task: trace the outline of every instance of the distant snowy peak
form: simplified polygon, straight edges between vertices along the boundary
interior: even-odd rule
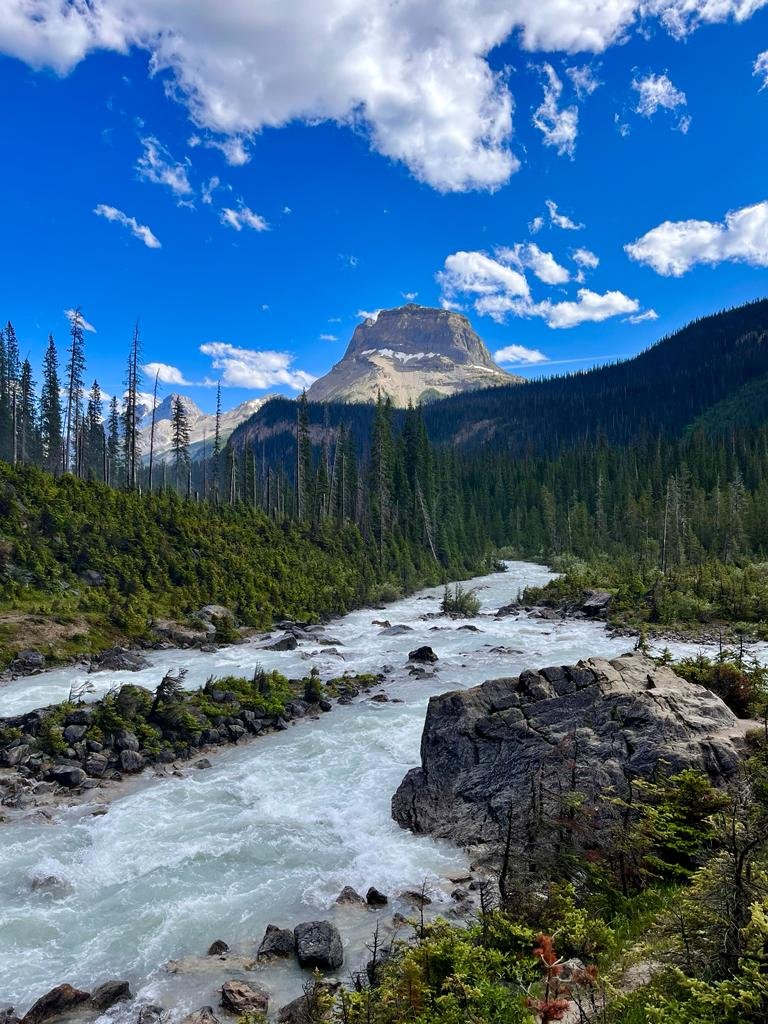
[[[495,364],[486,346],[463,315],[447,310],[424,307],[411,303],[402,307],[382,311],[357,326],[344,356],[326,375],[315,382],[308,391],[308,398],[314,401],[375,402],[379,394],[388,395],[396,406],[444,397],[464,391],[506,384],[522,383],[522,378],[511,375]]]
[[[180,399],[187,415],[190,435],[190,454],[193,460],[200,459],[211,453],[216,429],[216,413],[205,413],[187,396],[171,392],[158,403],[156,408],[154,434],[154,456],[164,459],[171,450],[173,433],[172,416],[176,398]],[[222,411],[220,425],[221,442],[225,443],[234,429],[257,412],[274,395],[268,395],[258,398],[250,399],[227,411]],[[152,422],[152,395],[142,395],[143,401],[139,407],[139,418],[143,457],[146,462],[149,457]]]

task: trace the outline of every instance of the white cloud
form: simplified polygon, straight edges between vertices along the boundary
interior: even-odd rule
[[[562,83],[551,65],[546,63],[541,67],[546,79],[544,83],[544,97],[542,103],[534,112],[533,123],[542,133],[544,145],[556,147],[558,155],[567,155],[573,158],[578,130],[578,108],[574,105],[560,109],[559,104],[563,88]]]
[[[638,300],[630,298],[619,291],[610,291],[601,295],[583,287],[577,291],[577,301],[564,301],[554,303],[548,300],[532,305],[529,311],[520,315],[541,316],[551,328],[569,328],[585,322],[601,322],[609,318],[622,314],[634,313],[640,309]]]
[[[105,218],[109,221],[118,223],[130,230],[134,237],[140,240],[149,248],[157,249],[161,248],[161,243],[148,226],[139,224],[134,217],[129,216],[117,208],[104,204],[98,204],[92,212]]]
[[[537,278],[546,284],[555,285],[567,283],[570,279],[570,272],[556,261],[552,253],[543,251],[536,244],[532,243],[518,243],[509,248],[500,248],[496,251],[496,255],[502,262],[530,269]]]
[[[762,78],[761,90],[768,87],[768,49],[758,54],[753,66],[753,75]]]
[[[541,215],[537,215],[530,221],[528,225],[528,229],[531,234],[536,234],[543,228],[544,224],[544,219]]]
[[[495,361],[500,364],[531,365],[548,361],[548,357],[539,350],[527,348],[521,345],[513,344],[497,350],[494,354]]]
[[[330,333],[321,333],[319,336],[319,340],[330,342],[334,342],[338,341],[338,336]]]
[[[660,109],[674,112],[687,105],[687,99],[685,93],[675,87],[666,73],[658,75],[650,73],[644,77],[632,79],[632,87],[638,94],[636,112],[642,116],[650,118]],[[676,122],[677,129],[686,134],[691,124],[691,116],[681,113]]]
[[[624,40],[638,23],[657,17],[673,35],[683,36],[705,22],[744,21],[767,0],[435,0],[428,6],[421,0],[326,0],[325,4],[288,0],[277,3],[232,0],[217,4],[204,0],[71,0],[4,0],[0,24],[0,50],[38,67],[47,66],[65,74],[89,53],[99,49],[127,53],[134,47],[148,52],[151,72],[169,72],[168,93],[185,103],[196,128],[217,138],[239,140],[241,146],[265,127],[280,127],[299,120],[312,124],[324,121],[365,129],[374,150],[406,165],[417,178],[440,190],[493,189],[507,181],[520,163],[510,150],[512,102],[505,75],[492,70],[486,57],[512,35],[530,52],[599,53]],[[295,72],[295,54],[301,54],[301,75]]]
[[[412,302],[418,297],[418,292],[402,292],[402,297],[408,302]]]
[[[189,385],[193,383],[185,379],[183,372],[175,366],[159,362],[151,362],[144,365],[143,370],[153,381],[156,375],[158,380],[162,384],[181,385]]]
[[[509,304],[519,297],[529,297],[529,288],[526,278],[520,271],[505,265],[482,252],[472,251],[460,251],[447,256],[443,270],[437,273],[436,278],[442,289],[443,299],[453,304],[461,294],[471,297],[478,312],[502,318],[509,309]]]
[[[136,169],[144,180],[167,186],[179,197],[190,195],[193,191],[187,175],[187,166],[175,161],[167,149],[154,137],[150,136],[142,139],[143,152],[136,164]]]
[[[79,318],[82,329],[87,332],[96,333],[96,328],[80,313]],[[71,325],[77,311],[73,308],[63,310],[65,316]]]
[[[258,232],[269,231],[269,226],[265,219],[252,211],[248,206],[240,205],[237,210],[230,208],[222,208],[220,215],[220,219],[221,223],[231,227],[237,231],[241,231],[243,227],[248,227]]]
[[[599,264],[599,257],[591,251],[583,247],[579,247],[572,251],[572,259],[581,267],[588,270],[595,269]]]
[[[238,136],[219,138],[208,136],[202,137],[198,134],[193,134],[187,141],[188,147],[195,148],[199,146],[220,151],[230,166],[243,166],[250,161],[251,155],[247,149],[244,140]]]
[[[220,179],[216,176],[212,176],[207,183],[202,187],[201,194],[202,202],[207,205],[211,205],[213,201],[213,194],[221,185]]]
[[[505,322],[508,317],[541,318],[552,328],[568,328],[584,322],[600,322],[613,316],[638,313],[640,306],[638,300],[629,297],[618,291],[609,291],[602,295],[585,288],[578,289],[576,300],[554,301],[550,299],[533,301],[525,276],[503,262],[528,247],[522,246],[496,250],[496,260],[481,252],[457,252],[446,258],[444,268],[435,276],[443,289],[442,306],[452,309],[462,296],[467,296],[477,314],[487,315],[498,322]]]
[[[566,215],[559,213],[557,204],[553,201],[548,199],[545,204],[549,214],[550,224],[555,227],[565,230],[582,230],[585,225],[575,222]]]
[[[200,352],[211,358],[212,368],[220,372],[221,385],[259,390],[278,385],[285,385],[298,392],[312,384],[316,378],[302,370],[293,369],[294,356],[290,353],[267,350],[244,349],[224,342],[213,342],[200,345]]]
[[[565,70],[571,82],[579,100],[583,100],[592,94],[602,83],[597,79],[591,66],[587,65],[575,66],[567,67]]]
[[[658,319],[658,313],[653,309],[648,309],[647,311],[629,316],[626,321],[633,324],[636,324],[648,321],[654,321]]]
[[[374,311],[368,311],[360,309],[357,312],[357,317],[363,320],[372,319],[370,320],[376,321],[381,310],[382,309],[378,309]]]
[[[715,265],[725,261],[740,262],[762,267],[768,266],[768,200],[727,213],[722,223],[703,220],[666,221],[651,230],[640,238],[624,247],[631,259],[649,266],[661,275],[679,277],[696,264]]]

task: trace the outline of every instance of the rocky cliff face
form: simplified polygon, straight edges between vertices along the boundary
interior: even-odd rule
[[[357,326],[343,359],[309,388],[308,397],[311,401],[375,401],[379,393],[387,394],[397,406],[491,386],[523,382],[523,378],[508,374],[494,363],[485,345],[472,328],[467,318],[454,312],[409,304],[399,308],[381,311],[376,318],[370,318]]]
[[[422,739],[422,766],[408,772],[393,799],[393,817],[402,827],[467,844],[498,840],[505,831],[510,812],[522,823],[534,792],[552,797],[571,787],[585,796],[599,826],[601,795],[627,795],[627,778],[671,774],[690,767],[707,772],[716,782],[728,778],[737,767],[744,726],[717,696],[678,677],[673,671],[639,655],[627,655],[611,661],[595,658],[573,665],[525,672],[519,678],[491,680],[473,689],[436,696],[430,701]]]

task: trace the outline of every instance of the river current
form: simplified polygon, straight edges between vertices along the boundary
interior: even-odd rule
[[[0,715],[13,714],[65,699],[73,685],[93,684],[93,697],[122,681],[154,688],[168,669],[187,668],[186,686],[199,687],[209,676],[250,675],[257,664],[300,678],[315,664],[325,679],[343,672],[377,672],[388,666],[384,690],[403,703],[376,703],[364,697],[321,718],[210,756],[214,767],[162,780],[144,776],[97,817],[88,805],[57,810],[51,823],[32,818],[0,827],[0,1007],[10,1002],[21,1013],[41,994],[64,980],[86,989],[110,978],[126,978],[138,996],[185,1012],[216,1001],[215,988],[240,973],[211,959],[188,961],[184,973],[170,973],[162,966],[172,959],[200,957],[216,937],[252,958],[268,922],[291,928],[300,921],[330,917],[340,926],[348,950],[360,952],[376,921],[372,911],[335,906],[335,897],[345,884],[365,892],[371,884],[392,896],[430,879],[435,900],[451,904],[444,876],[466,868],[465,854],[448,844],[403,832],[390,818],[390,798],[408,769],[419,762],[419,742],[429,696],[549,664],[567,664],[591,655],[615,656],[632,647],[628,638],[612,638],[600,623],[490,616],[527,585],[544,583],[552,575],[542,566],[510,561],[508,571],[473,580],[484,614],[468,622],[422,616],[439,611],[440,589],[427,590],[378,610],[360,609],[326,627],[343,659],[306,640],[294,651],[264,651],[265,638],[208,654],[189,650],[152,652],[151,667],[139,673],[85,673],[71,667],[0,686]],[[295,965],[252,976],[272,991],[275,1006],[301,993],[302,978]],[[417,679],[407,675],[407,651],[428,643],[439,656],[435,678]],[[412,627],[400,636],[386,635],[373,619]],[[390,919],[397,901],[379,913]],[[51,886],[38,886],[48,876],[59,880]]]

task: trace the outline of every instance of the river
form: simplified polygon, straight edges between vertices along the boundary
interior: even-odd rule
[[[209,654],[189,650],[153,652],[150,668],[138,673],[84,673],[68,667],[0,687],[0,715],[9,715],[64,699],[73,685],[94,684],[94,696],[125,680],[153,688],[170,668],[187,668],[186,686],[198,687],[211,675],[251,674],[257,664],[299,677],[316,664],[324,679],[348,670],[376,672],[389,665],[384,690],[403,703],[376,703],[364,698],[320,718],[212,756],[213,768],[163,780],[143,776],[100,817],[85,807],[60,809],[52,822],[19,821],[0,830],[0,1008],[7,1002],[23,1012],[41,994],[61,981],[88,988],[110,978],[127,978],[140,998],[185,1011],[216,1003],[215,988],[238,973],[208,958],[184,976],[162,968],[171,959],[200,956],[216,937],[252,957],[268,922],[290,927],[303,920],[331,918],[340,926],[348,949],[360,950],[376,921],[372,911],[337,907],[333,900],[345,884],[365,892],[370,885],[393,895],[431,878],[436,901],[450,905],[444,874],[466,868],[465,854],[449,845],[401,831],[390,819],[390,799],[406,771],[417,763],[426,703],[431,695],[546,664],[567,664],[590,655],[616,656],[632,645],[626,638],[612,638],[600,623],[489,616],[527,585],[544,583],[552,575],[542,566],[510,561],[508,571],[473,580],[484,614],[470,622],[421,617],[439,610],[440,589],[427,590],[379,610],[358,610],[327,626],[345,660],[308,641],[287,652],[263,651],[264,638]],[[301,976],[295,965],[252,976],[272,990],[275,1006],[301,993]],[[406,673],[407,652],[422,644],[430,644],[440,658],[435,678],[415,679]],[[412,627],[401,636],[383,635],[376,618]],[[61,881],[52,891],[31,888],[34,880],[51,876]],[[401,905],[396,902],[379,913],[388,920]]]

